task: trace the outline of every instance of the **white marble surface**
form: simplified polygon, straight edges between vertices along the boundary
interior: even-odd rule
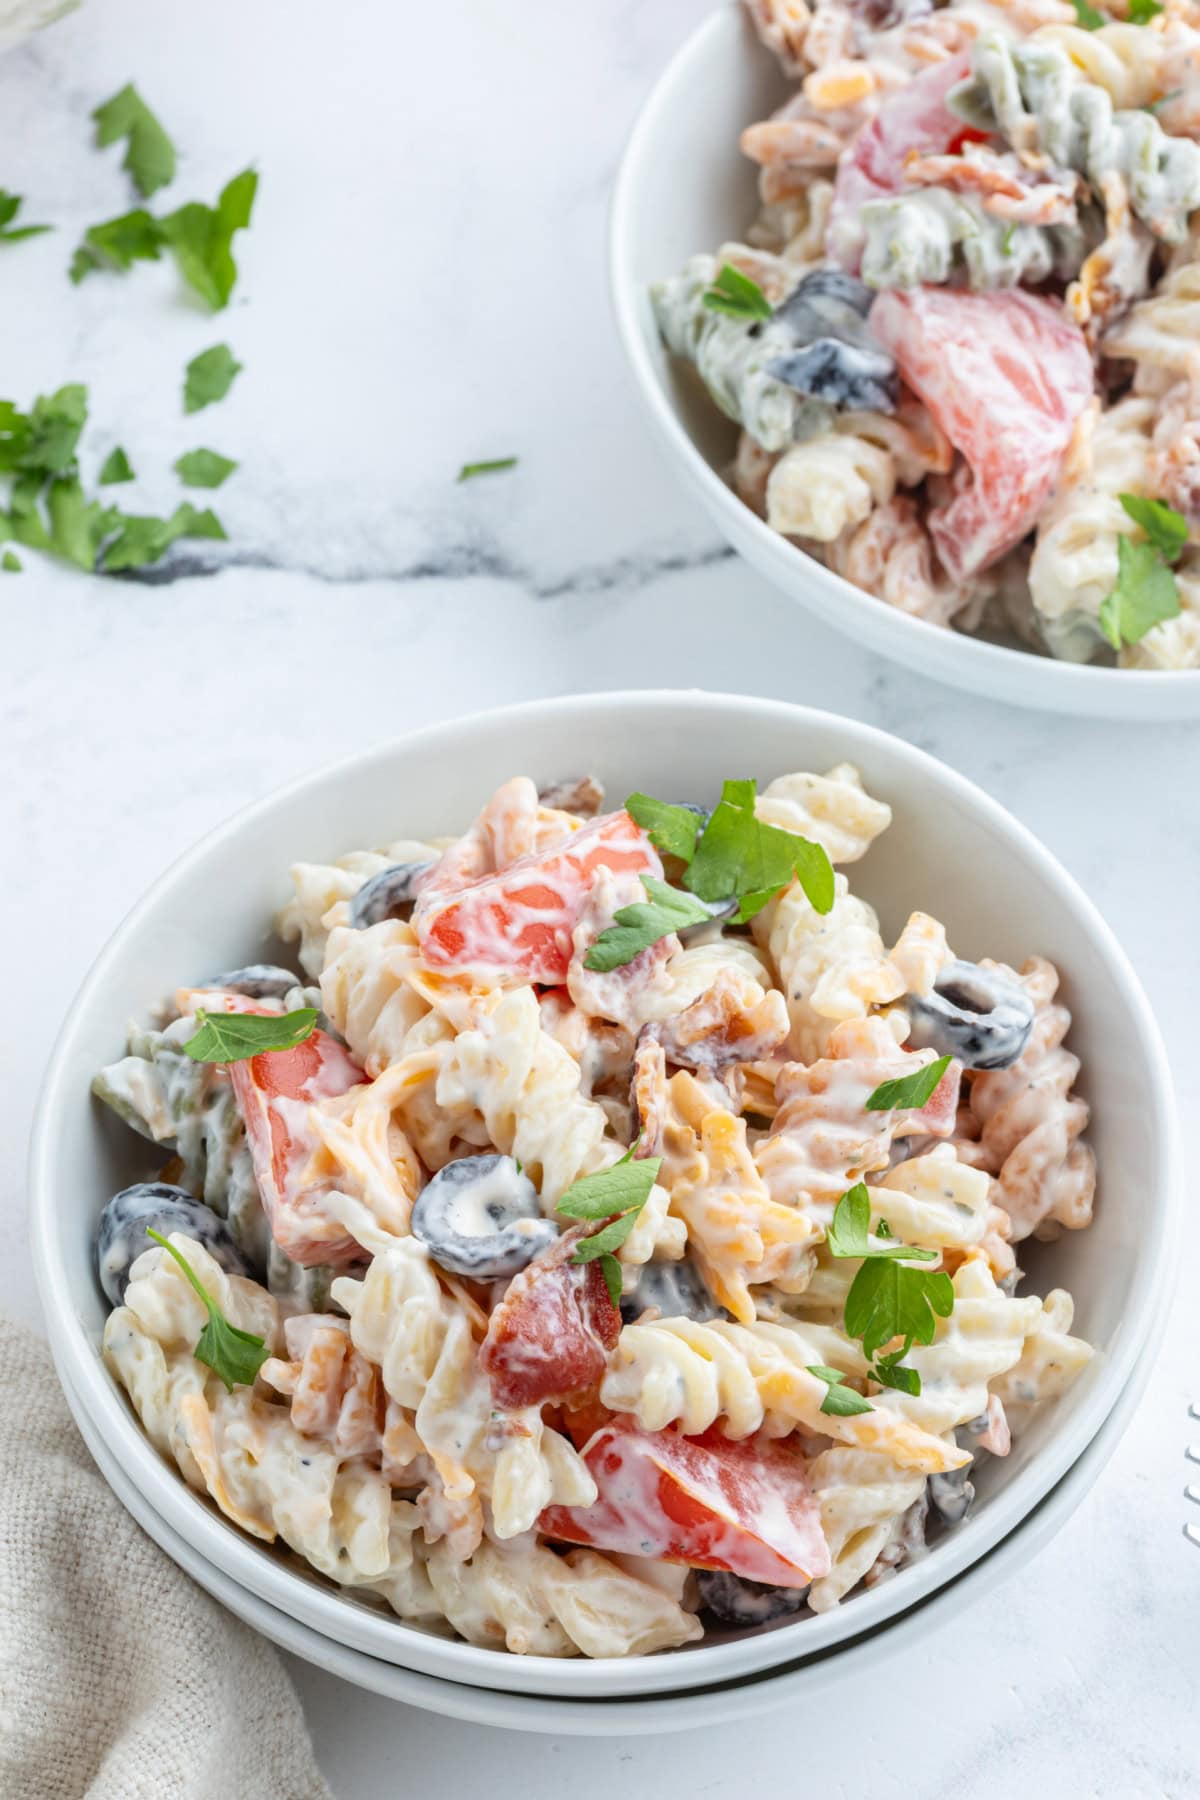
[[[22,577],[0,576],[0,828],[7,1026],[0,1038],[0,1304],[36,1320],[23,1215],[23,1148],[41,1070],[73,990],[106,932],[166,862],[231,810],[297,771],[433,719],[539,693],[668,683],[742,689],[814,702],[881,724],[953,762],[1012,807],[1080,877],[1131,950],[1163,1022],[1186,1118],[1200,1106],[1194,1011],[1200,848],[1200,730],[1059,722],[921,684],[801,616],[726,553],[654,455],[617,356],[602,279],[606,192],[637,101],[706,0],[611,0],[589,9],[542,0],[464,0],[453,6],[222,0],[89,0],[80,14],[0,62],[0,184],[29,196],[28,217],[58,222],[57,234],[0,252],[0,393],[20,400],[72,378],[92,384],[91,465],[119,440],[146,477],[132,497],[148,507],[174,503],[171,460],[201,442],[243,461],[218,500],[230,547],[197,546],[155,583],[94,581],[29,557]],[[1195,1299],[1200,1259],[1190,1233],[1166,1349],[1138,1419],[1091,1497],[1050,1551],[874,1689],[768,1719],[756,1731],[623,1741],[617,1716],[605,1740],[508,1739],[407,1711],[295,1664],[322,1762],[340,1800],[405,1792],[596,1800],[611,1793],[742,1796],[749,1778],[784,1794],[963,1796],[1180,1796],[1196,1792],[1200,1554],[1182,1539],[1186,1400],[1200,1389]],[[232,308],[215,322],[183,299],[167,265],[69,287],[64,266],[81,227],[133,203],[115,156],[89,148],[88,109],[133,77],[184,148],[177,191],[207,197],[250,159],[262,170],[260,205]],[[227,403],[189,422],[179,410],[181,366],[200,348],[227,337],[247,369]],[[519,454],[516,474],[456,487],[462,460]]]

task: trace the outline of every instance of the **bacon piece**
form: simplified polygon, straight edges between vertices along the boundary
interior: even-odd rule
[[[480,1366],[489,1376],[494,1404],[506,1410],[581,1399],[597,1388],[620,1331],[620,1313],[613,1307],[598,1260],[576,1266],[569,1261],[579,1241],[588,1233],[583,1226],[570,1229],[513,1278],[491,1317],[479,1357]]]
[[[706,1568],[728,1570],[748,1579],[796,1589],[829,1572],[831,1556],[821,1528],[819,1506],[808,1485],[803,1459],[780,1444],[747,1439],[733,1443],[714,1430],[693,1438],[671,1430],[645,1434],[620,1418],[595,1433],[582,1454],[598,1488],[598,1500],[589,1508],[550,1507],[540,1516],[540,1528],[551,1538]]]

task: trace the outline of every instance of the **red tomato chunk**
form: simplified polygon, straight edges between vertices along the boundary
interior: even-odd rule
[[[367,1080],[363,1072],[333,1037],[320,1030],[291,1050],[266,1052],[227,1066],[244,1123],[258,1185],[274,1241],[292,1261],[305,1265],[349,1262],[363,1253],[321,1203],[326,1183],[313,1179],[307,1171],[316,1143],[307,1125],[307,1105],[321,1098],[342,1094]]]
[[[494,980],[556,985],[564,982],[572,950],[572,933],[597,868],[662,875],[661,862],[649,841],[626,812],[620,811],[593,821],[556,848],[520,859],[504,870],[471,883],[448,896],[435,895],[415,908],[414,920],[425,959],[437,967],[466,969]]]
[[[894,354],[904,381],[915,391],[966,463],[956,476],[954,496],[929,512],[929,528],[940,559],[954,580],[963,580],[992,564],[1030,532],[1054,488],[1075,424],[1093,396],[1093,363],[1082,333],[1055,302],[1018,291],[979,294],[947,289],[882,292],[871,309],[869,325],[883,346]]]
[[[801,1587],[829,1572],[831,1556],[821,1528],[818,1502],[808,1486],[802,1459],[777,1442],[729,1441],[714,1430],[693,1438],[671,1430],[645,1434],[621,1419],[595,1433],[582,1455],[599,1489],[597,1501],[589,1508],[551,1507],[540,1516],[540,1528],[554,1539],[725,1571],[778,1586]]]

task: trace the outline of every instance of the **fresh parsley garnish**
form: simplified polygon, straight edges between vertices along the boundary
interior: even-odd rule
[[[1132,644],[1139,642],[1153,626],[1178,615],[1181,609],[1176,578],[1153,542],[1138,542],[1122,534],[1118,539],[1118,577],[1116,585],[1101,603],[1098,616],[1101,629],[1114,650],[1119,651],[1123,643]]]
[[[899,1336],[905,1340],[903,1348],[882,1358],[883,1373],[874,1372],[883,1385],[919,1393],[919,1376],[903,1367],[901,1360],[913,1343],[931,1344],[938,1317],[949,1317],[954,1307],[954,1289],[948,1273],[909,1268],[906,1263],[937,1261],[936,1251],[900,1243],[883,1243],[870,1233],[870,1199],[865,1185],[860,1182],[839,1199],[826,1239],[834,1257],[863,1259],[845,1300],[844,1325],[849,1336],[861,1338],[866,1355],[872,1359],[883,1346]]]
[[[21,412],[13,402],[0,402],[0,472],[26,472],[43,476],[73,472],[79,438],[87,416],[87,388],[80,384],[67,384],[50,395],[38,396],[28,413]]]
[[[0,568],[5,572],[20,572],[23,566],[19,557],[12,550],[5,550],[0,560]]]
[[[281,1015],[263,1015],[239,1013],[212,1014],[199,1007],[196,1013],[197,1031],[183,1046],[184,1052],[195,1061],[223,1064],[246,1059],[264,1053],[294,1049],[312,1035],[319,1015],[316,1008],[304,1007]]]
[[[46,224],[13,225],[23,205],[23,198],[0,188],[0,243],[12,243],[51,231],[53,227]]]
[[[160,218],[141,207],[89,228],[70,265],[70,279],[77,284],[93,271],[127,272],[136,260],[157,261],[164,248],[172,250],[184,280],[216,311],[226,306],[238,276],[231,245],[236,232],[249,226],[257,187],[257,174],[248,169],[232,179],[222,191],[215,206],[193,201]]]
[[[905,1365],[903,1359],[912,1347],[912,1337],[907,1335],[903,1346],[898,1350],[889,1354],[876,1357],[870,1374],[882,1385],[918,1397],[921,1392],[921,1380],[918,1371]]]
[[[189,502],[184,502],[166,519],[151,515],[112,514],[118,533],[105,552],[100,566],[108,573],[117,573],[156,563],[175,542],[183,538],[214,539],[224,541],[227,535],[217,516],[209,509],[197,509]]]
[[[1155,17],[1164,11],[1163,5],[1157,0],[1129,0],[1127,15],[1128,22],[1135,25],[1142,25],[1147,24]]]
[[[826,1415],[851,1416],[873,1410],[871,1403],[850,1386],[846,1385],[843,1373],[836,1369],[822,1365],[807,1365],[807,1372],[827,1383],[827,1391],[819,1410]]]
[[[1087,0],[1072,0],[1078,24],[1084,29],[1090,31],[1103,27],[1107,22],[1103,14],[1090,5]]]
[[[885,1111],[922,1108],[932,1096],[953,1058],[948,1054],[924,1066],[912,1074],[882,1082],[865,1101],[866,1111]]]
[[[244,365],[237,361],[228,345],[222,343],[198,354],[186,365],[184,391],[184,412],[191,414],[224,398]]]
[[[198,448],[180,455],[173,466],[181,481],[186,485],[210,489],[218,488],[238,467],[237,462],[210,449]]]
[[[101,468],[98,479],[101,485],[109,485],[129,482],[135,479],[135,473],[123,448],[117,445],[109,454]]]
[[[612,1304],[618,1308],[622,1289],[622,1271],[614,1253],[627,1239],[657,1179],[662,1159],[657,1157],[634,1160],[639,1138],[618,1162],[605,1170],[578,1179],[559,1200],[556,1211],[576,1220],[609,1220],[599,1232],[580,1240],[570,1260],[579,1266],[598,1258]]]
[[[1162,501],[1128,493],[1120,493],[1118,499],[1127,516],[1143,530],[1147,539],[1167,563],[1174,564],[1186,546],[1188,535],[1188,524],[1186,518]]]
[[[123,138],[127,140],[126,151],[122,166],[128,171],[142,196],[147,198],[173,179],[176,167],[176,152],[173,144],[157,118],[142,99],[133,85],[128,84],[109,100],[96,108],[91,115],[96,125],[96,146],[102,149]]]
[[[703,296],[703,304],[711,310],[741,319],[764,320],[772,316],[772,308],[761,288],[754,280],[729,263],[725,263]]]
[[[625,800],[625,808],[660,852],[690,862],[694,854],[697,835],[701,824],[699,816],[688,807],[663,802],[636,791]]]
[[[482,475],[505,471],[517,466],[518,459],[515,455],[502,458],[465,463],[461,466],[457,479],[459,483]]]
[[[251,1385],[270,1353],[263,1339],[232,1325],[206,1290],[182,1253],[163,1236],[151,1227],[147,1227],[147,1234],[172,1256],[207,1309],[208,1320],[192,1352],[195,1359],[211,1369],[223,1382],[231,1394],[235,1385]]]
[[[647,875],[642,875],[642,884],[649,898],[618,909],[614,915],[615,923],[600,933],[584,956],[584,966],[589,970],[607,972],[629,963],[641,952],[672,932],[711,919],[710,913],[697,899]]]

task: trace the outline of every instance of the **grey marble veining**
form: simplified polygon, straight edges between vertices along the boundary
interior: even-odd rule
[[[183,545],[161,575],[101,583],[27,554],[25,574],[0,577],[0,828],[7,1029],[0,1037],[0,1304],[34,1318],[21,1194],[25,1134],[53,1034],[96,948],[157,872],[220,818],[302,770],[432,720],[535,695],[631,686],[707,686],[802,700],[871,721],[945,758],[1014,809],[1084,883],[1129,949],[1163,1021],[1186,1119],[1200,1106],[1194,1024],[1196,895],[1200,887],[1200,730],[1117,726],[1025,713],[923,682],[804,616],[727,552],[657,458],[619,358],[603,280],[607,188],[637,103],[705,0],[565,7],[548,0],[464,0],[456,6],[209,1],[86,0],[80,14],[0,61],[1,181],[57,233],[0,251],[0,394],[20,400],[74,378],[92,385],[87,473],[120,441],[140,474],[137,487],[113,490],[132,510],[169,509],[180,495],[169,465],[183,449],[209,444],[243,465],[214,499],[230,545]],[[1085,1506],[1024,1581],[1009,1581],[877,1686],[727,1733],[592,1743],[523,1739],[501,1749],[487,1732],[407,1712],[296,1666],[321,1755],[340,1800],[394,1793],[397,1745],[413,1791],[597,1800],[613,1792],[741,1796],[749,1779],[779,1792],[1004,1800],[1016,1795],[1183,1796],[1196,1791],[1199,1557],[1181,1538],[1185,1402],[1200,1386],[1192,1294],[1200,1263],[1189,1233],[1179,1295],[1154,1383],[1119,1451]],[[250,160],[263,176],[255,227],[238,241],[243,276],[228,312],[214,319],[182,295],[170,264],[69,286],[64,270],[81,229],[134,203],[116,153],[91,149],[88,111],[130,78],[140,83],[185,152],[173,196],[207,198]],[[179,406],[183,364],[223,339],[246,365],[227,402],[187,419]],[[515,453],[515,473],[456,485],[461,462]]]

